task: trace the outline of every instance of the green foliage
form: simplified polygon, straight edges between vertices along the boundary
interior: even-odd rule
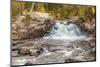
[[[47,3],[35,3],[33,11],[35,12],[39,12],[48,13],[52,16],[57,19],[60,19],[61,20],[70,18],[74,16],[78,16],[85,20],[87,19],[91,20],[94,16],[95,19],[96,11],[96,7],[95,6],[91,6],[79,5],[73,5],[61,4]],[[12,6],[12,16],[16,16],[23,13],[23,12],[27,12],[25,13],[29,12],[32,6],[32,2],[17,2],[13,1]]]

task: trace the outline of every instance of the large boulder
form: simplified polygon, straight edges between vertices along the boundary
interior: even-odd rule
[[[19,16],[15,19],[17,20],[13,22],[12,25],[12,39],[27,39],[34,38],[32,39],[39,37],[43,37],[44,35],[44,34],[48,33],[49,29],[50,31],[55,21],[46,13],[47,14],[43,13],[42,15],[42,13],[34,12],[34,13],[21,16]]]
[[[80,23],[80,27],[82,30],[90,35],[92,35],[94,38],[96,35],[96,27],[95,23],[89,23],[85,22],[81,24]]]

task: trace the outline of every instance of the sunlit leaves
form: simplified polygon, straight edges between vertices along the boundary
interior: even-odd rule
[[[81,5],[71,5],[67,4],[69,5],[65,4],[61,4],[47,3],[35,3],[34,7],[35,8],[31,10],[32,6],[32,2],[15,2],[15,0],[12,4],[12,15],[15,16],[16,16],[22,13],[26,13],[30,12],[30,10],[34,12],[38,12],[49,13],[50,15],[51,16],[52,16],[57,19],[61,19],[59,20],[63,19],[67,19],[70,18],[74,16],[78,16],[84,19],[84,20],[87,19],[92,19],[90,18],[95,17],[96,11],[96,7],[94,6],[87,6],[83,5],[85,6]]]

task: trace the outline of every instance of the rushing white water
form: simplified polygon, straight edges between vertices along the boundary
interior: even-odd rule
[[[75,24],[69,23],[71,24],[63,24],[59,22],[57,22],[52,29],[52,31],[50,31],[50,33],[45,37],[43,38],[56,39],[61,39],[74,40],[81,40],[89,38],[85,35],[83,34],[82,33],[79,27]]]

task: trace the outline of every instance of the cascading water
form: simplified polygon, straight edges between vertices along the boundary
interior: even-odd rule
[[[54,27],[52,29],[49,33],[49,35],[48,33],[46,37],[43,38],[56,39],[61,39],[74,40],[81,40],[89,38],[85,35],[83,34],[82,33],[79,27],[75,24],[69,23],[71,24],[64,24],[59,21],[56,22],[58,23],[55,23]]]

